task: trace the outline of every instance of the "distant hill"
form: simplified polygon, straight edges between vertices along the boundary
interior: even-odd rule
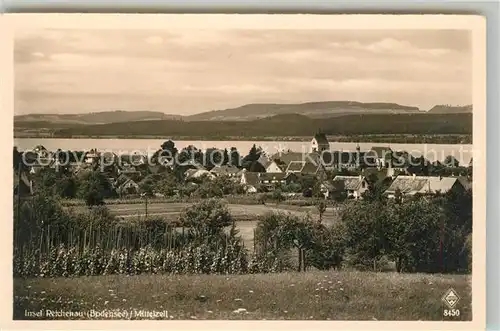
[[[472,105],[460,106],[441,105],[437,105],[428,111],[428,113],[438,114],[436,113],[443,114],[464,113],[472,113],[473,109]]]
[[[161,112],[145,111],[118,111],[111,111],[97,112],[82,114],[37,114],[19,115],[14,117],[14,121],[17,126],[22,126],[22,122],[37,122],[41,125],[42,123],[79,124],[85,125],[94,124],[102,124],[122,122],[140,121],[149,120],[178,120],[182,118],[182,116],[176,115],[169,115]]]
[[[439,114],[413,113],[411,114],[368,114],[350,115],[318,119],[296,114],[285,114],[249,121],[184,121],[162,120],[127,122],[96,125],[87,125],[55,130],[53,137],[91,136],[123,136],[127,137],[140,136],[161,136],[165,137],[180,136],[200,137],[205,139],[225,137],[259,137],[310,136],[320,130],[328,135],[384,134],[472,134],[472,114]]]
[[[188,116],[184,119],[191,121],[246,121],[278,115],[295,113],[307,116],[313,118],[323,118],[353,114],[389,114],[412,113],[419,113],[420,111],[418,107],[405,106],[393,103],[364,103],[352,101],[327,101],[323,102],[312,102],[297,104],[248,104],[240,107],[221,110],[216,110]]]

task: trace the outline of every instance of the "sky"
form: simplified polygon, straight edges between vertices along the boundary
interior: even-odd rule
[[[472,52],[470,32],[465,30],[218,30],[178,30],[41,30],[19,31],[15,37],[15,114],[48,113],[69,114],[116,110],[146,110],[183,115],[236,107],[250,103],[297,103],[315,101],[393,102],[426,110],[437,104],[465,105],[472,104]]]

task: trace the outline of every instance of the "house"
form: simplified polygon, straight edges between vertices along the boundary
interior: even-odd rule
[[[460,183],[464,188],[466,190],[472,190],[472,180],[469,178],[465,176],[458,176],[457,178]]]
[[[257,192],[260,185],[260,179],[259,177],[261,173],[253,172],[249,172],[244,169],[241,173],[240,184],[244,186],[245,192],[250,193],[255,193]]]
[[[345,182],[342,180],[339,180],[335,181],[326,181],[320,184],[320,191],[325,198],[326,199],[334,199],[341,196],[345,191]]]
[[[130,177],[140,177],[141,175],[140,171],[137,170],[136,167],[133,166],[128,164],[125,164],[120,167],[119,166],[118,173],[119,175],[124,174]]]
[[[116,180],[114,184],[116,192],[121,196],[123,195],[132,194],[138,194],[139,192],[139,185],[133,180],[126,175],[122,174]]]
[[[326,151],[330,149],[330,146],[326,136],[324,133],[317,133],[313,138],[311,141],[310,152],[310,153]]]
[[[273,160],[268,164],[266,168],[266,172],[276,173],[280,172],[284,172],[286,169],[286,165],[283,163],[276,160]]]
[[[350,176],[336,175],[332,182],[340,181],[344,181],[344,188],[348,198],[360,199],[362,196],[362,194],[368,190],[368,183],[365,177],[361,175],[359,176]]]
[[[461,181],[454,177],[428,176],[419,176],[413,175],[411,176],[397,176],[389,187],[384,193],[386,195],[390,198],[394,198],[399,191],[403,196],[405,195],[412,196],[418,194],[427,194],[446,193],[452,190],[460,191],[465,189]]]
[[[240,169],[234,166],[222,165],[224,166],[216,166],[210,170],[210,173],[214,175],[215,177],[219,177],[224,176],[229,178],[232,179],[238,180],[239,178],[238,174],[240,173]]]

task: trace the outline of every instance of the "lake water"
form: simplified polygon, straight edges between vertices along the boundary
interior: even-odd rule
[[[164,140],[160,139],[79,139],[41,138],[14,138],[14,144],[20,150],[29,150],[38,145],[42,145],[47,149],[52,151],[59,150],[85,151],[94,148],[101,151],[109,151],[117,154],[146,153],[150,155],[159,149]],[[361,151],[365,151],[374,146],[387,146],[396,151],[406,151],[416,156],[424,155],[430,161],[443,160],[449,155],[453,156],[463,165],[467,165],[473,154],[473,144],[412,144],[380,143],[359,143]],[[176,149],[180,150],[185,147],[192,145],[202,150],[209,148],[229,149],[235,146],[242,155],[246,155],[253,145],[261,146],[269,155],[281,151],[308,152],[310,143],[297,141],[199,141],[175,140]],[[343,142],[330,142],[331,150],[336,151],[355,151],[357,143]],[[476,150],[474,154],[475,159],[481,157]]]

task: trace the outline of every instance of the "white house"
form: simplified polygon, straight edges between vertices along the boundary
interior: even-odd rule
[[[276,173],[283,172],[282,166],[281,168],[276,161],[272,161],[266,168],[266,172],[272,173]]]

